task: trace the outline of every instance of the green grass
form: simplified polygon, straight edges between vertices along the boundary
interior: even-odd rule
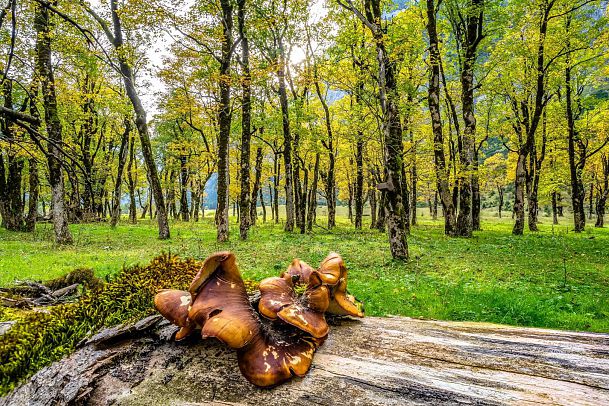
[[[245,278],[257,279],[279,274],[295,256],[316,266],[332,249],[341,253],[349,268],[349,290],[365,303],[367,315],[399,315],[448,320],[486,321],[516,325],[609,332],[609,230],[591,228],[579,235],[571,232],[566,219],[562,219],[563,224],[553,227],[549,218],[542,218],[541,231],[516,238],[511,235],[511,219],[483,218],[483,230],[470,239],[454,239],[443,236],[442,221],[434,222],[425,214],[409,239],[411,258],[407,263],[391,260],[386,235],[367,228],[356,232],[345,218],[339,218],[339,226],[330,232],[318,226],[312,234],[283,233],[282,225],[264,224],[252,229],[248,242],[239,241],[233,218],[231,242],[224,244],[217,243],[211,216],[198,223],[172,223],[172,240],[162,242],[156,238],[156,224],[146,220],[134,225],[121,224],[114,230],[106,224],[71,225],[76,244],[69,247],[54,246],[50,225],[39,225],[35,234],[13,233],[0,229],[0,286],[18,279],[51,279],[78,267],[92,267],[99,276],[115,273],[125,265],[145,264],[161,252],[200,259],[217,250],[233,250],[236,254]],[[319,217],[318,223],[324,225],[324,219]]]

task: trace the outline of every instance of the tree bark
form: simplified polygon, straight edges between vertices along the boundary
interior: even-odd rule
[[[586,158],[586,151],[580,139],[579,133],[575,127],[575,115],[573,111],[572,100],[572,81],[571,74],[572,70],[569,57],[567,54],[567,61],[565,69],[565,89],[566,109],[568,136],[568,157],[570,174],[572,203],[574,222],[574,230],[577,234],[585,230],[585,220],[586,222],[584,207],[585,194],[583,182],[583,170],[585,166]],[[579,150],[576,153],[576,143]],[[567,21],[571,21],[568,17]]]
[[[241,216],[240,217],[240,236],[243,240],[247,239],[247,235],[250,224],[255,224],[255,218],[252,218],[250,207],[251,202],[250,195],[250,161],[251,125],[251,77],[249,63],[249,43],[245,31],[245,6],[246,0],[238,0],[238,28],[242,53],[241,59],[242,75],[241,79],[242,95],[242,115],[241,154],[241,160],[240,177],[241,183],[239,203]],[[255,198],[257,192],[255,189],[253,195]],[[252,208],[255,215],[255,203]]]
[[[38,172],[38,163],[35,158],[31,158],[27,161],[29,162],[28,175],[29,179],[28,202],[28,212],[25,223],[25,231],[35,231],[35,227],[38,215],[38,204],[40,184]]]
[[[307,231],[311,232],[314,223],[316,218],[317,202],[317,192],[320,167],[320,154],[321,153],[317,152],[315,158],[315,164],[313,174],[312,184],[309,191],[308,202],[307,227]]]
[[[257,221],[257,197],[261,190],[261,183],[262,171],[263,157],[262,148],[258,146],[256,153],[255,178],[253,187],[252,192],[250,212],[250,222],[251,226],[255,226]]]
[[[294,194],[293,187],[292,146],[293,142],[290,127],[289,110],[286,83],[285,74],[286,59],[285,50],[281,37],[278,41],[278,46],[279,56],[277,62],[277,69],[276,73],[279,84],[279,95],[282,117],[282,125],[284,141],[283,149],[284,167],[285,177],[284,175],[285,194],[286,220],[284,228],[285,231],[292,232],[294,228],[295,218]],[[275,203],[276,215],[276,222],[278,222],[278,203],[277,199]]]
[[[181,155],[180,158],[180,216],[182,221],[190,221],[190,211],[188,202],[188,198],[189,173],[187,165],[187,158],[185,155]],[[191,199],[192,197],[192,189],[191,191]]]
[[[222,27],[223,31],[222,42],[222,55],[220,59],[220,78],[219,89],[220,95],[219,118],[218,157],[217,217],[217,240],[221,243],[229,240],[229,221],[228,217],[229,203],[229,149],[230,133],[232,117],[230,104],[231,98],[231,89],[229,80],[230,76],[231,58],[233,43],[232,37],[233,19],[233,7],[230,0],[221,0],[220,3],[222,11]]]
[[[546,80],[547,68],[545,60],[545,43],[550,12],[555,2],[545,2],[541,10],[542,14],[540,21],[538,42],[537,46],[536,83],[534,97],[533,112],[531,116],[529,110],[527,101],[512,101],[514,111],[522,110],[522,120],[519,116],[518,122],[515,126],[520,139],[522,138],[523,130],[526,138],[523,144],[519,146],[518,153],[518,158],[516,168],[514,212],[516,218],[512,233],[514,235],[522,235],[524,230],[525,216],[524,197],[527,173],[526,162],[528,156],[535,146],[535,135],[543,112],[547,101],[545,88]]]
[[[474,171],[475,138],[476,134],[476,121],[474,111],[474,68],[477,56],[477,48],[482,38],[483,9],[484,5],[483,0],[472,0],[465,10],[466,14],[461,41],[464,52],[460,75],[461,87],[462,113],[464,128],[460,152],[460,167],[458,180],[460,189],[459,198],[459,211],[457,219],[457,235],[464,237],[471,237],[473,229],[472,206],[472,175]]]
[[[597,217],[595,227],[600,228],[604,227],[604,220],[606,204],[607,199],[609,196],[609,156],[604,154],[601,156],[602,172],[602,179],[599,183],[598,196],[596,206],[596,213]]]
[[[48,141],[47,152],[47,160],[49,171],[49,181],[51,188],[54,232],[56,243],[62,245],[71,244],[73,239],[69,229],[65,201],[65,192],[62,165],[63,154],[60,148],[63,142],[62,127],[58,112],[52,58],[51,42],[53,34],[51,28],[49,9],[37,3],[34,21],[34,26],[36,33],[36,68],[41,83]]]
[[[119,152],[117,173],[113,193],[113,198],[111,218],[111,227],[116,227],[120,217],[121,209],[120,211],[121,194],[121,190],[123,174],[129,148],[129,144],[131,128],[131,122],[129,118],[124,119],[125,128],[123,133]]]
[[[127,176],[129,192],[130,199],[129,214],[129,220],[131,224],[137,224],[137,211],[135,197],[136,177],[134,172],[135,158],[135,138],[131,134],[129,142],[129,159],[127,167]],[[144,218],[146,213],[146,206],[144,206],[142,214],[142,218]]]
[[[153,195],[156,207],[156,213],[158,224],[158,231],[159,239],[170,239],[170,232],[166,207],[162,189],[151,145],[147,121],[147,115],[135,87],[135,79],[132,67],[126,56],[125,52],[122,51],[124,44],[121,20],[119,14],[118,0],[110,0],[112,20],[114,34],[113,35],[101,20],[95,14],[88,10],[101,25],[115,48],[126,93],[133,107],[136,117],[135,122],[139,136],[142,150],[142,154],[147,168],[149,184]]]
[[[437,183],[437,188],[442,204],[445,221],[445,234],[451,236],[457,235],[457,225],[455,207],[453,203],[453,199],[450,189],[448,172],[444,150],[444,142],[440,109],[440,63],[439,40],[437,32],[436,13],[436,5],[434,0],[426,0],[427,8],[427,28],[430,44],[430,77],[428,91],[428,104],[431,117],[434,140],[434,160]]]
[[[363,192],[364,182],[363,153],[364,144],[362,131],[358,131],[358,138],[356,142],[356,171],[355,194],[355,229],[362,229],[362,223],[364,200]]]

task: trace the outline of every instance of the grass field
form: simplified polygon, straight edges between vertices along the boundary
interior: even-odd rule
[[[17,279],[50,279],[78,267],[91,267],[100,276],[116,273],[125,265],[144,264],[163,251],[200,259],[217,250],[235,251],[245,278],[257,279],[279,274],[295,256],[316,266],[332,249],[341,253],[349,268],[349,286],[352,293],[365,302],[368,315],[396,315],[451,320],[485,321],[517,325],[609,332],[609,230],[589,228],[580,235],[572,233],[565,218],[560,226],[552,226],[548,218],[542,218],[541,232],[520,237],[511,236],[511,219],[483,218],[483,230],[470,239],[451,239],[443,235],[441,221],[432,221],[426,215],[413,230],[410,239],[411,260],[407,263],[391,260],[385,234],[367,228],[356,232],[345,218],[340,218],[338,227],[330,232],[318,226],[311,235],[284,233],[281,225],[263,224],[251,230],[249,241],[239,241],[234,226],[231,243],[217,244],[211,216],[198,223],[172,223],[172,240],[162,241],[156,239],[156,224],[146,220],[134,225],[121,224],[115,230],[102,223],[70,226],[76,242],[72,247],[54,246],[50,225],[42,223],[34,234],[16,233],[0,230],[0,285],[6,285]]]

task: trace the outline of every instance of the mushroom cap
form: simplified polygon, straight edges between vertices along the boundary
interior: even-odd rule
[[[259,303],[259,310],[262,315],[272,320],[280,319],[289,324],[317,338],[327,336],[329,329],[324,314],[329,304],[329,292],[327,287],[322,285],[321,279],[317,271],[312,270],[302,296],[298,295],[295,289],[294,278],[285,272],[283,277],[273,277],[265,279],[261,282],[259,287],[261,295]]]
[[[336,315],[344,315],[356,317],[364,317],[363,304],[356,299],[353,295],[348,294],[347,289],[347,280],[346,276],[342,278],[336,286],[332,287],[330,295],[331,296],[329,305],[327,309],[328,313]]]
[[[249,301],[245,286],[238,270],[234,254],[227,252],[221,252],[213,255],[206,259],[201,269],[191,284],[190,291],[195,297],[194,301],[188,314],[188,318],[202,328],[202,338],[215,337],[233,349],[241,348],[248,344],[259,331],[258,321]]]
[[[281,278],[290,278],[293,280],[298,280],[304,283],[308,283],[309,278],[311,274],[315,269],[305,262],[301,260],[296,258],[292,262],[288,267],[286,271],[281,274]]]
[[[315,350],[322,344],[325,338],[314,338],[293,329],[282,329],[275,326],[271,331],[263,328],[253,341],[238,352],[238,361],[241,372],[248,381],[259,387],[272,387],[280,384],[295,376],[303,377],[310,368]]]
[[[342,258],[338,253],[334,252],[330,252],[326,258],[321,262],[320,266],[317,271],[318,271],[323,282],[328,285],[336,285],[341,277],[346,274],[346,268],[344,262]]]
[[[207,257],[198,273],[195,276],[189,287],[189,292],[195,297],[201,288],[216,271],[221,267],[224,271],[224,278],[230,282],[235,282],[244,284],[236,263],[236,257],[232,252],[226,251],[222,251],[212,254]]]
[[[191,325],[190,321],[188,319],[188,313],[191,303],[191,295],[188,291],[164,289],[156,294],[154,298],[154,305],[158,312],[170,322],[180,327],[187,327]]]

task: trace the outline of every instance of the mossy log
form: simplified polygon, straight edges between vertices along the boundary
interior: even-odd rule
[[[370,318],[361,321],[339,320],[334,322],[328,339],[315,355],[312,369],[307,376],[272,389],[260,389],[248,383],[239,372],[235,353],[219,343],[194,336],[178,344],[170,338],[177,328],[158,318],[149,318],[134,326],[104,331],[84,344],[73,355],[42,370],[5,398],[0,399],[0,405],[46,405],[55,404],[184,405],[239,404],[266,405],[335,405],[480,404],[609,404],[609,335],[511,327],[490,324],[425,321],[400,317]]]

